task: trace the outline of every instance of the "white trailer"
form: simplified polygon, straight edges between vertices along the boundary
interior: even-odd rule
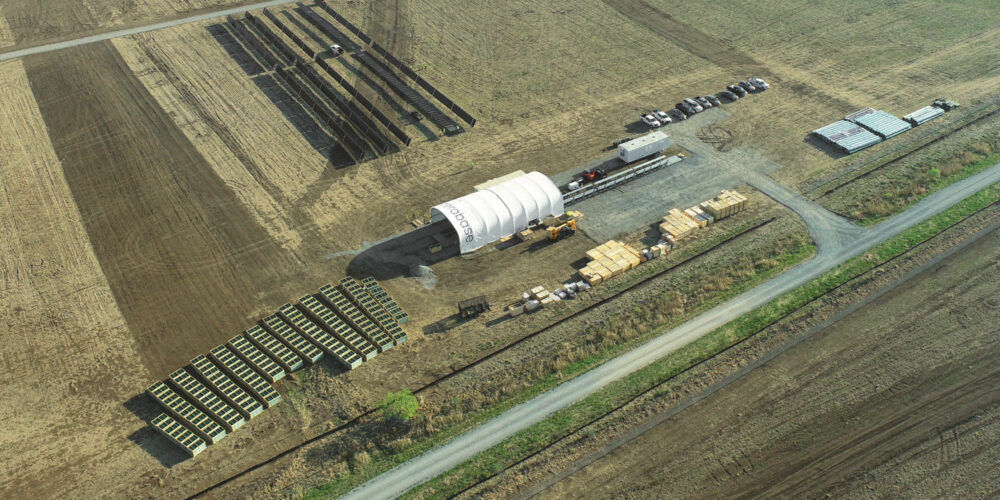
[[[647,157],[657,153],[669,147],[670,143],[668,135],[658,131],[654,131],[646,135],[625,143],[618,145],[617,150],[618,157],[627,163],[630,163]]]

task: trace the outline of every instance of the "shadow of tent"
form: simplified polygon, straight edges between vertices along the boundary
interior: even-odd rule
[[[377,244],[358,253],[347,266],[347,274],[358,279],[372,275],[376,280],[385,280],[403,276],[416,276],[418,266],[437,263],[460,254],[457,236],[452,226],[446,221],[440,221],[408,232]],[[441,244],[441,249],[432,253],[429,249],[436,244]]]

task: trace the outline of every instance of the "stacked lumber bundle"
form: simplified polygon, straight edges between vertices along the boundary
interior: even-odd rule
[[[659,227],[662,235],[668,236],[674,241],[679,240],[687,236],[694,230],[700,227],[694,219],[677,209],[671,209],[665,217]]]
[[[715,221],[714,217],[703,210],[698,204],[685,210],[684,213],[686,215],[700,226],[703,228]]]
[[[716,220],[724,218],[746,209],[747,197],[734,191],[723,190],[719,196],[700,204],[701,208]]]
[[[579,275],[590,285],[594,285],[618,275],[639,265],[642,260],[638,251],[631,247],[615,240],[609,241],[590,250],[586,254],[590,261],[586,266],[579,271]]]

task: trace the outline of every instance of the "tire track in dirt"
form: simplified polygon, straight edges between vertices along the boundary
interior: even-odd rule
[[[743,72],[764,69],[764,65],[727,43],[703,32],[694,27],[679,21],[643,0],[603,0],[605,4],[674,45],[710,63],[723,67],[737,69]]]
[[[212,345],[223,342],[246,325],[260,303],[262,293],[276,288],[278,277],[295,272],[295,259],[262,229],[135,76],[110,42],[106,41],[26,58],[24,66],[97,257],[152,376],[162,377]],[[62,99],[64,93],[86,89],[71,100]]]

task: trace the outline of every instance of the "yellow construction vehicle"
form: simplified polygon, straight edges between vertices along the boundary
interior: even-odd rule
[[[575,211],[568,211],[553,220],[553,222],[547,225],[547,234],[549,240],[557,240],[571,236],[576,233],[578,221],[583,218],[583,213]]]

